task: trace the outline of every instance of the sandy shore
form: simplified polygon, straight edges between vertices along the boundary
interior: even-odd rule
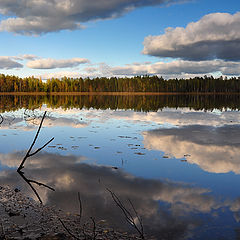
[[[0,187],[0,239],[23,239],[27,240],[32,239],[37,239],[41,240],[48,239],[74,239],[73,235],[79,239],[86,239],[84,240],[97,239],[107,240],[116,239],[123,240],[140,239],[138,236],[117,232],[108,227],[104,226],[104,222],[96,223],[96,227],[94,230],[92,222],[79,224],[79,216],[67,214],[50,206],[43,205],[25,196],[17,189],[11,189],[8,187]],[[61,220],[65,225],[61,224]]]

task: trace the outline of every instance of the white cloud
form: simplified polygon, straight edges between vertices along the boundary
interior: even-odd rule
[[[175,60],[170,62],[158,62],[150,64],[141,63],[135,64],[137,63],[129,64],[122,66],[117,66],[113,67],[103,64],[97,68],[89,69],[93,71],[95,75],[104,76],[129,76],[149,74],[150,75],[160,75],[166,78],[169,78],[174,75],[179,77],[183,77],[186,75],[191,75],[195,76],[199,74],[203,75],[207,74],[207,75],[219,72],[224,75],[240,75],[240,62],[226,61],[220,60],[198,61],[200,62],[193,61]],[[87,67],[86,71],[89,72],[89,70]]]
[[[60,60],[48,58],[46,59],[38,59],[30,61],[27,63],[27,67],[35,69],[45,69],[64,68],[70,68],[75,67],[81,64],[88,63],[89,61],[88,59],[82,58],[63,59],[58,59]]]
[[[1,56],[0,57],[0,69],[7,69],[22,68],[23,66],[23,65],[13,60],[14,58],[15,57]]]
[[[118,17],[128,12],[140,7],[159,5],[181,2],[180,0],[113,0],[109,1],[103,0],[94,1],[82,0],[54,0],[50,1],[44,0],[39,1],[31,0],[14,0],[12,1],[0,0],[0,13],[8,18],[1,21],[0,26],[0,30],[12,32],[20,34],[33,34],[37,35],[49,32],[59,31],[65,29],[71,30],[78,29],[83,27],[81,23],[93,20],[100,20],[114,18]]]
[[[240,60],[240,11],[232,15],[227,13],[214,13],[206,15],[197,22],[189,23],[186,28],[180,27],[174,28],[166,28],[164,35],[146,37],[144,41],[144,48],[143,53],[145,54],[162,57],[166,57],[179,58],[187,60],[208,60],[212,59],[235,60]]]
[[[31,54],[24,54],[20,56],[21,58],[29,60],[33,60],[39,58],[38,56]]]

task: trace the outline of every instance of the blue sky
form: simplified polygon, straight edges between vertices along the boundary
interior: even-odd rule
[[[175,0],[102,0],[95,1],[79,0],[56,0],[50,1],[16,0],[9,2],[0,0],[0,43],[1,47],[0,58],[0,73],[17,75],[23,77],[31,75],[40,76],[44,78],[68,76],[76,77],[81,76],[85,77],[106,76],[129,76],[143,74],[153,74],[160,75],[166,78],[177,77],[186,77],[198,75],[217,75],[236,76],[240,75],[240,13],[238,13],[240,4],[235,0],[223,1],[191,0],[187,1]],[[193,27],[187,27],[194,21]],[[169,26],[173,29],[166,31]]]

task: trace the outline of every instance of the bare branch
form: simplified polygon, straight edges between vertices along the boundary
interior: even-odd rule
[[[45,144],[41,147],[39,148],[34,152],[28,155],[30,156],[27,157],[30,157],[36,154],[44,148],[50,143],[54,140],[54,137],[51,139]]]
[[[0,113],[0,117],[1,121],[0,119],[0,124],[3,124],[1,123],[5,120],[4,119]]]
[[[28,158],[36,154],[44,148],[51,142],[55,139],[53,138],[51,139],[45,144],[41,147],[36,150],[35,152],[31,153],[32,149],[33,148],[35,144],[42,126],[44,118],[45,118],[46,112],[46,110],[43,115],[42,119],[36,134],[32,143],[26,154],[18,168],[17,171],[19,174],[23,179],[31,188],[37,197],[41,204],[42,202],[42,201],[36,189],[32,186],[33,183],[38,185],[41,186],[45,187],[53,191],[55,191],[55,189],[47,185],[31,179],[26,178],[23,171],[21,170],[24,168],[24,164],[27,159]]]
[[[126,208],[116,194],[109,189],[107,187],[107,191],[111,194],[113,200],[119,208],[120,208],[124,215],[127,222],[137,231],[141,238],[142,240],[146,239],[144,237],[144,231],[143,227],[142,220],[139,216],[133,204],[129,198],[128,200],[129,202],[131,207],[133,210],[134,214],[135,214],[138,221],[140,225],[140,229],[138,226],[133,216],[130,211]]]
[[[31,151],[36,142],[37,139],[43,123],[44,117],[45,119],[46,112],[47,111],[45,111],[40,124],[38,130],[32,143],[26,154],[21,163],[17,171],[20,171],[24,166],[24,164],[27,158],[34,155],[34,154],[30,154]],[[48,140],[48,144],[54,139],[53,137],[49,142]],[[35,154],[37,153],[38,152],[37,150]],[[46,146],[46,145],[47,144],[43,145]],[[40,149],[41,150],[43,147]]]
[[[31,188],[37,197],[40,203],[42,204],[42,201],[38,193],[35,188],[34,188],[29,180],[25,177],[23,172],[21,171],[18,172],[23,179]]]
[[[78,191],[78,195],[79,207],[79,222],[81,225],[82,211],[82,203],[80,194]]]
[[[80,239],[70,231],[66,226],[63,221],[59,218],[59,220],[64,228],[68,233],[70,236],[76,239]]]
[[[93,223],[93,227],[92,231],[93,231],[92,239],[95,240],[96,240],[97,235],[96,228],[96,223],[94,218],[92,217],[89,218],[91,219]]]
[[[32,179],[28,180],[30,183],[34,183],[40,186],[43,186],[53,191],[55,191],[55,189],[43,183],[37,182],[39,181],[31,180]]]

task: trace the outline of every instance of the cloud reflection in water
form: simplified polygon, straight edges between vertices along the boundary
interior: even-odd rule
[[[116,227],[121,226],[125,229],[127,226],[120,211],[115,205],[105,187],[107,187],[114,191],[122,200],[131,199],[140,215],[144,217],[143,220],[146,230],[157,236],[168,236],[168,239],[180,239],[185,235],[190,233],[194,226],[199,226],[200,220],[197,216],[198,213],[207,214],[211,215],[213,210],[217,210],[224,206],[213,197],[208,189],[201,188],[183,183],[172,182],[165,180],[156,180],[139,178],[129,174],[121,170],[115,170],[108,166],[90,165],[82,162],[86,157],[67,156],[63,156],[56,154],[42,153],[29,159],[26,165],[26,175],[32,178],[52,186],[56,189],[56,192],[51,192],[43,188],[39,188],[42,199],[48,204],[54,205],[66,211],[74,212],[78,211],[77,191],[81,193],[83,204],[83,216],[95,216],[98,220],[105,219]],[[0,171],[1,183],[13,186],[14,187],[20,184],[22,189],[33,198],[34,196],[24,183],[19,178],[15,171],[10,170]],[[11,167],[18,164],[16,159],[21,159],[23,154],[20,152],[9,154],[1,155],[1,164]]]
[[[226,173],[231,171],[237,174],[240,174],[240,158],[239,160],[240,152],[240,125],[225,125],[220,127],[192,125],[177,128],[152,130],[144,133],[144,146],[149,149],[153,149],[163,151],[177,158],[182,158],[186,155],[190,155],[187,159],[188,162],[192,164],[196,164],[205,171],[216,173]]]

